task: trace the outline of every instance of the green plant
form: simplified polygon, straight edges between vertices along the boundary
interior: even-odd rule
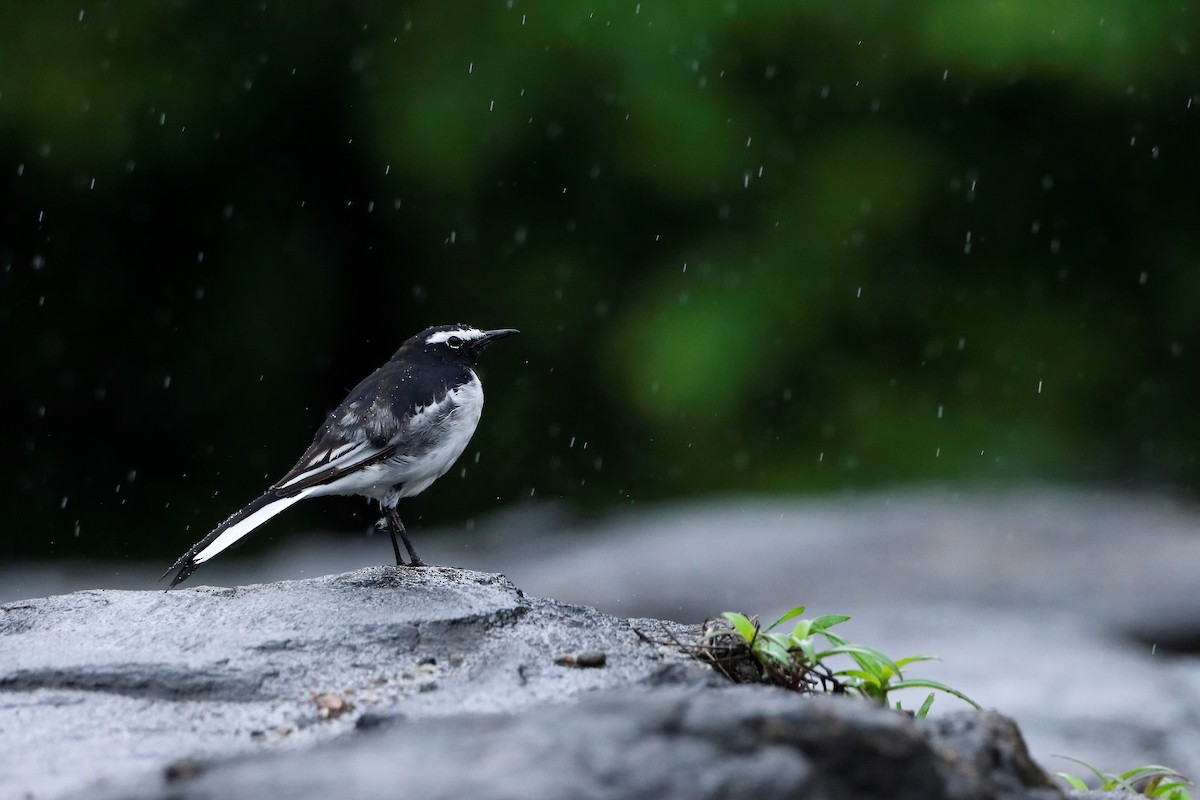
[[[1133,768],[1118,774],[1104,773],[1089,763],[1074,757],[1056,754],[1056,757],[1072,761],[1085,767],[1100,780],[1100,791],[1109,791],[1120,789],[1167,800],[1191,800],[1192,796],[1186,787],[1191,783],[1188,779],[1177,771],[1161,765],[1146,765]],[[1055,774],[1074,789],[1088,789],[1087,784],[1080,778],[1067,772],[1059,772]]]
[[[894,660],[876,648],[852,643],[829,629],[850,620],[846,615],[825,615],[810,619],[797,619],[805,610],[802,605],[792,609],[764,629],[755,618],[733,612],[722,614],[730,628],[707,622],[703,639],[707,647],[702,651],[707,659],[730,679],[740,682],[757,678],[798,691],[840,693],[861,696],[888,706],[891,693],[904,689],[924,688],[933,690],[914,713],[918,718],[926,716],[937,692],[950,694],[977,708],[978,704],[961,692],[939,682],[921,678],[906,678],[901,669],[913,663],[934,660],[935,656],[917,655]],[[834,669],[827,662],[837,656],[847,657],[852,663],[844,668]],[[790,632],[777,630],[783,623],[796,618]],[[894,707],[903,710],[897,701]]]

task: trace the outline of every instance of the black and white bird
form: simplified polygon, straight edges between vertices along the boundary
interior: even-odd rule
[[[417,495],[446,473],[464,451],[479,422],[483,404],[482,384],[474,369],[479,354],[492,341],[518,333],[515,329],[483,330],[462,324],[431,327],[405,341],[391,359],[356,386],[323,423],[310,447],[291,470],[261,496],[226,520],[182,555],[162,577],[177,569],[171,588],[188,578],[199,566],[243,540],[265,522],[302,499],[327,495],[357,495],[377,500],[384,513],[398,566],[404,565],[396,535],[403,541],[412,566],[423,566],[404,529],[397,511],[399,498]]]

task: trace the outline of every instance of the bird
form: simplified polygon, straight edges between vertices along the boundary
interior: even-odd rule
[[[468,444],[480,420],[483,403],[482,385],[474,366],[481,352],[493,341],[519,333],[511,327],[485,331],[462,323],[430,327],[404,341],[392,357],[355,387],[321,425],[313,441],[293,468],[259,497],[228,518],[181,556],[159,580],[176,571],[168,590],[186,580],[201,565],[244,540],[271,518],[303,499],[329,495],[359,495],[378,502],[384,516],[378,525],[388,529],[398,566],[423,567],[397,512],[398,500],[421,493],[451,468]],[[403,541],[411,563],[405,565],[396,536]]]

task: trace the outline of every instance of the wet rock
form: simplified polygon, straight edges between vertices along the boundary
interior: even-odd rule
[[[667,665],[694,672],[702,669],[670,651],[642,642],[633,631],[636,622],[524,595],[502,576],[446,568],[408,569],[379,567],[323,578],[223,589],[204,586],[176,591],[87,591],[0,606],[0,735],[6,764],[0,771],[0,798],[30,792],[39,799],[109,785],[132,785],[182,759],[203,760],[282,749],[306,748],[352,731],[361,717],[371,720],[512,712],[547,703],[566,703],[583,693],[653,681]],[[561,652],[605,650],[607,667],[582,670],[554,665]]]
[[[406,795],[429,798],[485,797],[536,800],[570,797],[661,800],[672,798],[920,798],[924,800],[1050,800],[1063,797],[1009,739],[1016,730],[987,714],[982,725],[964,724],[972,733],[964,747],[1012,754],[1017,761],[987,765],[970,758],[948,761],[943,751],[950,728],[943,727],[936,742],[929,729],[900,713],[846,698],[807,698],[769,687],[733,686],[721,689],[686,687],[605,691],[571,706],[544,706],[514,715],[443,719],[399,726],[321,746],[317,751],[238,759],[213,765],[192,779],[118,795],[131,798],[287,797],[291,800],[324,800],[329,797],[394,798],[400,786]]]
[[[446,568],[409,569],[387,567],[313,579],[226,589],[200,587],[172,592],[88,591],[0,606],[0,740],[4,744],[0,796],[39,798],[289,798],[422,796],[520,798],[894,798],[1046,800],[1063,796],[1028,756],[1015,725],[1000,715],[961,711],[926,721],[850,698],[806,697],[761,686],[730,686],[707,667],[638,634],[637,629],[694,637],[698,629],[652,620],[629,620],[525,595],[502,576]]]

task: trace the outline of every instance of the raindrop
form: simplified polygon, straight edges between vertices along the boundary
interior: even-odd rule
[[[43,256],[39,254],[35,254],[32,259],[31,264],[32,268],[36,271],[41,270],[44,266],[45,262]]]
[[[73,533],[77,539],[80,535],[80,530],[81,528],[79,520],[75,520]]]
[[[1144,271],[1140,273],[1138,281],[1139,285],[1145,285],[1148,280],[1148,273]]]
[[[1041,395],[1043,386],[1043,381],[1039,379],[1037,386],[1037,394]]]
[[[166,389],[170,387],[171,383],[171,375],[166,375],[163,381],[163,388]]]
[[[942,419],[944,414],[944,406],[940,404],[937,408],[937,419]]]
[[[61,509],[65,509],[68,503],[68,498],[67,496],[63,496],[61,500],[60,507]]]

